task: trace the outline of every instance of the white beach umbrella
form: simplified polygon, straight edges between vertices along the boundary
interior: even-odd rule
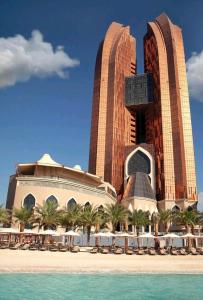
[[[200,236],[196,236],[191,233],[187,233],[187,234],[180,236],[180,238],[197,238]]]
[[[176,238],[180,238],[180,236],[176,234],[172,233],[168,233],[162,236],[159,236],[159,238],[172,238],[172,239]]]
[[[105,237],[110,238],[108,237],[113,237],[116,235],[110,232],[99,232],[97,233],[92,234],[93,237]]]
[[[18,230],[14,228],[1,228],[0,230],[0,234],[19,234],[20,233],[19,230]]]
[[[72,230],[68,231],[64,233],[61,234],[64,236],[80,236],[80,234]]]
[[[174,233],[168,233],[162,236],[157,237],[159,238],[162,238],[169,239],[169,245],[170,243],[170,238],[172,240],[171,245],[173,244],[173,239],[179,238],[181,237]]]
[[[117,232],[115,235],[115,237],[132,237],[132,235],[131,235],[126,232]]]
[[[39,235],[54,235],[52,236],[56,235],[55,236],[59,234],[54,230],[43,230],[45,231],[41,231],[40,230]]]
[[[32,231],[34,230],[28,229],[24,229],[23,233],[22,231],[21,234],[30,235],[36,235],[39,233]]]
[[[155,238],[155,236],[148,232],[146,233],[144,233],[138,236],[138,238]]]

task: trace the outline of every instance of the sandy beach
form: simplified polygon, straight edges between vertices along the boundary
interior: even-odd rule
[[[82,273],[140,273],[203,273],[203,256],[157,256],[151,256],[147,255],[143,256],[128,256],[124,254],[117,256],[113,254],[103,255],[105,254],[91,254],[87,252],[73,253],[65,252],[67,253],[54,252],[24,251],[0,250],[0,272],[23,272],[38,272],[45,273],[49,272]]]

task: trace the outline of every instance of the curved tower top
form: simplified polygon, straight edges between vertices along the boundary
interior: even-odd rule
[[[104,38],[99,47],[96,60],[94,80],[93,102],[92,113],[90,148],[89,167],[89,172],[100,176],[106,181],[110,181],[115,187],[119,195],[123,182],[123,168],[126,143],[131,143],[131,130],[129,125],[131,117],[130,113],[125,107],[124,103],[125,77],[136,74],[135,55],[135,39],[131,36],[129,26],[124,26],[118,23],[113,22],[108,29]]]
[[[184,49],[181,29],[178,26],[174,25],[164,12],[152,22],[148,22],[148,30],[144,40],[145,62],[145,72],[152,72],[154,80],[154,88],[156,96],[154,108],[158,126],[158,136],[156,136],[155,149],[157,158],[157,190],[160,191],[160,200],[164,200],[162,203],[164,208],[170,207],[171,200],[184,203],[185,201],[192,202],[198,199],[197,198],[195,167],[192,132],[190,110],[185,60]]]

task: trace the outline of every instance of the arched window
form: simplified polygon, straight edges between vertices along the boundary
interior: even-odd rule
[[[54,204],[58,205],[58,201],[55,196],[52,195],[50,196],[46,199],[46,203],[56,203]]]
[[[104,212],[104,208],[101,204],[98,208],[98,212]]]
[[[25,198],[23,203],[23,207],[27,209],[32,210],[34,208],[35,204],[36,200],[35,202],[35,198],[32,194],[28,194]]]
[[[77,203],[75,199],[73,198],[72,198],[68,201],[67,205],[67,209],[70,209],[74,207]]]
[[[140,172],[148,174],[150,174],[151,170],[150,169],[150,160],[148,156],[144,153],[142,151],[138,150],[139,151],[135,152],[129,160],[128,165],[128,174],[131,175],[136,174],[134,173]]]
[[[180,211],[180,208],[176,205],[172,208],[172,212],[175,212],[173,213],[178,212]]]
[[[90,202],[86,202],[84,206],[86,207],[84,208],[89,208],[91,206]]]

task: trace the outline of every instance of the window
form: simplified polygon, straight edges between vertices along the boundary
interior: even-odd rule
[[[172,208],[172,212],[179,212],[180,210],[180,208],[176,205]]]
[[[91,206],[90,202],[86,202],[84,206],[86,207],[84,208],[89,208]]]
[[[135,152],[129,160],[128,165],[128,174],[130,175],[134,174],[138,172],[140,172],[148,174],[150,173],[150,160],[148,156],[144,153],[141,151],[139,150]]]
[[[72,208],[77,204],[75,199],[73,198],[71,198],[67,203],[67,209],[71,209]]]
[[[54,203],[58,205],[58,201],[55,196],[52,195],[48,197],[46,201],[46,203]]]
[[[35,197],[31,194],[30,194],[26,196],[23,203],[23,207],[27,209],[32,210],[34,208],[35,204]]]

